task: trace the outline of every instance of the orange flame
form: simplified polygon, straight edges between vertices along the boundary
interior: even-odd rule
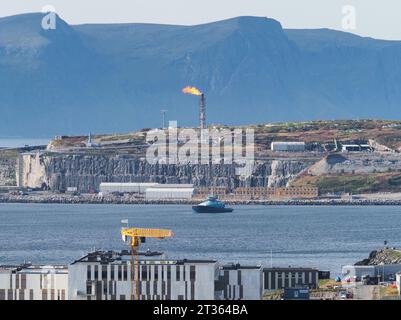
[[[199,96],[202,95],[202,92],[195,87],[192,87],[188,86],[183,89],[182,88],[182,92],[186,94],[190,94]]]

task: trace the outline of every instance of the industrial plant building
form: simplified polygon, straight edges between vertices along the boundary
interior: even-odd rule
[[[366,276],[373,277],[380,277],[384,281],[389,281],[395,279],[397,273],[401,272],[401,264],[387,264],[383,265],[348,265],[342,267],[342,278],[348,278],[352,279],[366,277]]]
[[[0,300],[66,300],[68,297],[68,270],[66,266],[44,266],[23,265],[19,266],[0,266]]]
[[[301,152],[305,151],[306,147],[305,142],[272,142],[271,145],[271,149],[272,151],[281,152]]]
[[[123,194],[130,194],[143,199],[151,201],[176,200],[188,201],[191,200],[200,200],[206,198],[212,194],[221,199],[230,200],[261,200],[272,199],[276,200],[285,199],[306,199],[317,198],[319,195],[318,188],[310,186],[294,186],[277,188],[259,187],[240,187],[230,190],[227,186],[205,187],[196,187],[192,184],[170,184],[148,183],[108,183],[100,183],[100,194],[103,196],[116,193]]]
[[[271,198],[284,199],[310,199],[317,198],[319,195],[318,188],[314,187],[300,186],[301,187],[294,186],[293,187],[273,188],[272,187],[269,191],[269,195]]]

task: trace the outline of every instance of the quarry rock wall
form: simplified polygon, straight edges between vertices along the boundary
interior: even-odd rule
[[[301,172],[310,166],[314,162],[303,160],[276,160],[256,161],[251,173],[245,178],[236,175],[236,164],[190,165],[149,164],[144,159],[125,155],[96,155],[74,154],[31,154],[23,156],[23,186],[34,188],[47,187],[54,191],[64,191],[69,187],[75,187],[81,192],[93,192],[98,191],[101,182],[146,182],[169,183],[192,183],[196,186],[225,186],[231,189],[238,187],[279,187],[286,186],[290,180],[294,178]]]

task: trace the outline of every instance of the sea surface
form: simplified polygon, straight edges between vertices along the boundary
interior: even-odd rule
[[[234,213],[214,214],[193,214],[190,207],[185,205],[82,205],[43,204],[0,204],[0,264],[17,264],[27,261],[44,264],[68,264],[86,254],[91,248],[112,249],[122,249],[126,247],[120,236],[121,220],[128,219],[131,226],[154,228],[168,228],[174,231],[175,237],[163,240],[150,240],[141,246],[143,250],[149,249],[163,251],[169,258],[214,259],[224,262],[239,262],[245,264],[263,264],[267,266],[291,266],[316,267],[322,270],[330,270],[334,276],[340,274],[342,265],[351,264],[368,256],[371,250],[382,247],[385,240],[392,246],[401,246],[401,207],[380,206],[376,207],[302,206],[235,206]]]
[[[0,148],[15,148],[19,147],[30,146],[47,145],[51,139],[39,138],[17,138],[9,137],[11,138],[0,137]]]

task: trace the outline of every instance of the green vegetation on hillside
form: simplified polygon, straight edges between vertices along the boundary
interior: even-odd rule
[[[320,194],[335,193],[343,193],[343,192],[355,194],[363,193],[386,192],[401,192],[401,173],[374,173],[376,174],[354,175],[337,175],[309,176],[303,178],[293,183],[294,186],[299,185],[306,185],[318,187]]]

